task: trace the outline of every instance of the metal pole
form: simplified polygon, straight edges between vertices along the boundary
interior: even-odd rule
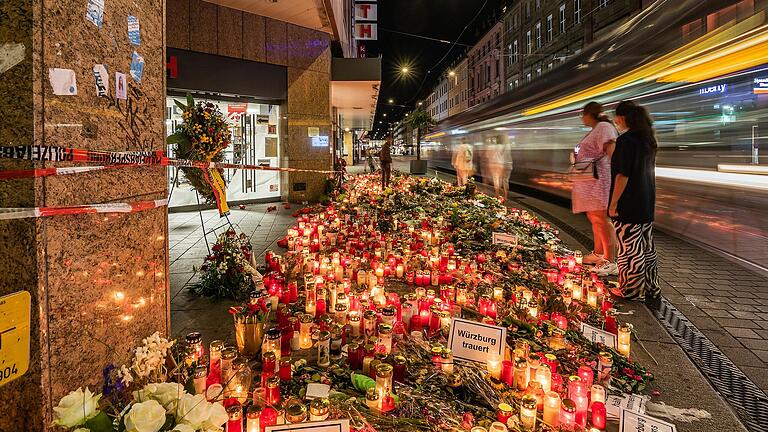
[[[198,210],[201,222],[202,229],[204,238],[208,252],[209,256],[211,254],[211,250],[209,244],[207,240],[207,233],[205,227],[201,206],[199,198],[199,194],[196,189],[196,191],[195,191],[198,204]]]

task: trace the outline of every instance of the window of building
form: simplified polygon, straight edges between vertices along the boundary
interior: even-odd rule
[[[537,68],[536,72],[536,76],[539,77],[541,76],[542,72],[542,70],[540,66],[539,68]]]
[[[574,24],[579,24],[581,21],[581,0],[574,0]]]
[[[547,18],[547,42],[551,42],[553,39],[553,17],[550,13]]]
[[[519,56],[519,52],[518,41],[514,39],[512,46],[511,52],[512,54],[511,58],[515,63],[519,61],[518,56]]]
[[[540,49],[542,45],[541,34],[541,22],[537,23],[535,27],[536,31],[536,49]]]
[[[532,53],[532,48],[531,31],[527,31],[526,34],[526,41],[527,53],[530,54]]]
[[[527,1],[525,7],[525,12],[526,18],[530,18],[531,14],[531,2],[529,1]]]
[[[536,9],[540,9],[541,7],[541,0],[537,0],[535,1],[536,7]]]
[[[608,6],[609,0],[600,0],[599,7],[600,8],[606,8]]]
[[[526,76],[526,81],[529,82],[531,81],[531,73],[527,73]]]
[[[514,81],[514,86],[515,88],[519,87],[519,81],[520,80],[516,79]]]
[[[564,4],[560,6],[559,11],[559,31],[560,35],[565,33],[566,25],[566,19],[565,4]]]

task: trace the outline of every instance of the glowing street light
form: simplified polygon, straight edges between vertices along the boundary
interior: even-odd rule
[[[394,103],[394,99],[390,98],[388,101],[388,103],[392,104]]]
[[[409,68],[406,66],[402,66],[404,67],[400,67],[402,68],[400,69],[403,74],[408,74],[409,72]]]
[[[452,77],[453,77],[457,74],[453,71],[449,71],[448,75]]]
[[[422,106],[423,104],[423,102],[418,102],[418,106]]]

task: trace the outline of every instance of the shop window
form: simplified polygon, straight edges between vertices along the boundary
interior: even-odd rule
[[[581,21],[581,0],[573,0],[574,8],[574,24],[579,24]]]

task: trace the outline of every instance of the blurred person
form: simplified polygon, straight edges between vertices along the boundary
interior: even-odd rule
[[[486,158],[486,170],[489,174],[494,188],[495,196],[502,197],[506,200],[508,196],[509,179],[509,175],[511,171],[512,162],[506,148],[503,144],[494,144],[489,149]]]
[[[473,148],[463,138],[461,142],[455,149],[452,158],[452,164],[456,170],[457,179],[457,183],[459,187],[466,185],[468,178],[473,175]]]
[[[616,129],[610,120],[604,113],[602,105],[596,102],[590,102],[584,106],[581,115],[582,124],[592,129],[576,147],[573,155],[574,163],[590,162],[594,165],[597,178],[584,179],[573,182],[572,193],[572,212],[577,213],[585,213],[592,226],[594,242],[594,250],[582,259],[584,264],[594,264],[594,269],[600,276],[616,275],[618,271],[613,254],[611,224],[607,216],[611,178],[610,158],[615,146],[615,141],[618,135]]]
[[[374,151],[370,148],[369,148],[365,150],[366,158],[366,163],[367,169],[369,169],[371,173],[375,172],[376,169],[375,164],[373,158]]]
[[[658,278],[657,259],[653,236],[653,226],[655,207],[655,165],[657,149],[657,143],[651,117],[646,109],[629,101],[623,101],[617,106],[615,119],[617,127],[623,132],[616,141],[616,147],[611,158],[611,191],[608,214],[612,218],[618,240],[618,249],[617,256],[619,289],[611,291],[615,295],[628,299],[644,301],[657,307],[661,292]]]
[[[388,137],[385,142],[382,146],[379,157],[381,166],[382,186],[383,189],[389,186],[391,174],[391,169],[392,161],[391,150],[392,138]]]

